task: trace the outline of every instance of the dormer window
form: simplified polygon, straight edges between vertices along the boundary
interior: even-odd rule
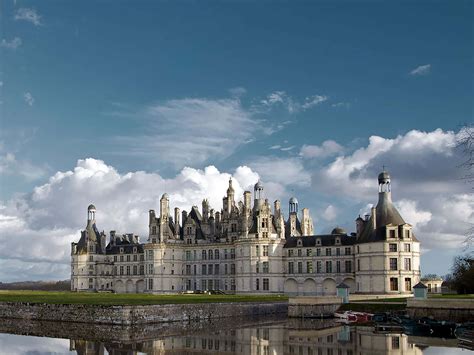
[[[300,239],[298,239],[297,244],[298,247],[302,247],[302,240]]]
[[[335,241],[335,243],[339,245],[340,243],[340,238],[336,238]]]
[[[124,250],[124,248],[120,248],[120,253],[123,254]]]
[[[411,236],[410,230],[406,230],[405,233],[406,238],[410,238]]]
[[[133,249],[133,253],[137,253],[137,249],[135,246]]]
[[[317,239],[316,242],[317,245],[321,245],[321,239]]]

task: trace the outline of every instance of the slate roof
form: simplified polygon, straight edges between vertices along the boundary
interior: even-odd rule
[[[394,205],[391,200],[391,194],[388,192],[381,192],[379,195],[379,200],[376,209],[376,229],[374,230],[372,226],[373,224],[373,217],[372,215],[365,224],[365,226],[358,240],[359,243],[364,243],[382,241],[386,240],[386,226],[398,226],[399,230],[399,235],[401,235],[401,226],[405,225],[406,223]],[[412,240],[417,241],[412,232]]]
[[[357,239],[356,237],[343,234],[331,234],[327,235],[323,235],[303,236],[291,237],[287,238],[284,248],[292,248],[297,247],[298,240],[302,240],[302,247],[329,246],[336,246],[335,242],[337,237],[341,238],[340,239],[341,243],[336,245],[347,246],[356,244]],[[316,242],[319,238],[321,240],[321,244],[317,246]]]

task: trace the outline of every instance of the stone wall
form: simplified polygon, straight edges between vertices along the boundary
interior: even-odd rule
[[[432,317],[438,320],[442,320],[458,322],[463,322],[472,321],[474,318],[474,301],[471,299],[441,299],[432,298],[427,300],[409,299],[407,301],[407,312],[410,316],[415,318],[428,317]]]
[[[327,317],[332,316],[335,311],[341,306],[342,302],[342,298],[334,296],[329,297],[327,296],[321,296],[319,297],[293,297],[289,299],[288,310],[288,316],[291,317],[314,318],[323,317]]]
[[[53,304],[31,303],[0,302],[0,318],[23,319],[49,321],[128,325],[167,322],[209,320],[228,317],[241,317],[280,314],[288,314],[288,302],[272,302],[268,303],[254,302],[224,303],[178,304],[131,306],[117,306],[70,304]]]

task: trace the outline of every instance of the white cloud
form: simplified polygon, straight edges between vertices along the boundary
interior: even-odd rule
[[[245,95],[247,92],[247,90],[243,87],[236,87],[229,89],[230,94],[234,97],[236,97],[238,98]]]
[[[293,185],[303,187],[309,187],[311,180],[311,176],[309,172],[305,170],[302,160],[298,158],[290,158],[268,157],[259,157],[248,163],[248,165],[262,177],[263,181],[271,181],[281,185],[280,191],[284,191],[283,186]]]
[[[14,154],[10,152],[6,152],[2,153],[2,149],[0,146],[0,174],[5,176],[9,175],[22,177],[27,180],[31,181],[36,180],[44,176],[47,171],[46,167],[36,165],[26,160],[18,160]]]
[[[281,149],[281,145],[274,145],[268,148],[271,150],[276,150]]]
[[[326,209],[323,212],[321,216],[324,219],[327,221],[331,221],[335,220],[338,215],[338,212],[336,208],[332,205],[328,205]]]
[[[321,146],[313,145],[303,145],[300,151],[299,155],[303,157],[308,159],[315,158],[323,158],[335,155],[343,152],[343,147],[333,140],[325,140]]]
[[[35,100],[30,92],[25,92],[23,96],[24,100],[29,106],[33,106],[34,102],[35,102]]]
[[[178,99],[150,105],[136,115],[146,117],[148,134],[137,137],[117,137],[115,141],[126,148],[125,152],[121,151],[120,154],[128,154],[166,162],[178,168],[188,165],[198,166],[211,158],[215,161],[230,156],[239,146],[254,140],[254,135],[262,131],[261,122],[252,117],[252,114],[243,107],[238,99],[219,99],[215,100],[196,98],[194,99]]]
[[[392,190],[393,198],[406,222],[414,225],[416,235],[422,242],[424,248],[458,248],[469,226],[468,222],[474,220],[474,196],[465,194],[470,188],[460,180],[462,173],[459,167],[461,159],[455,147],[457,133],[438,129],[430,132],[413,130],[392,139],[375,136],[370,137],[368,145],[344,156],[339,156],[327,164],[317,167],[312,176],[312,186],[318,192],[329,195],[333,198],[357,200],[361,203],[376,203],[377,189],[377,176],[385,163],[392,177]]]
[[[328,97],[327,96],[319,95],[314,95],[310,97],[307,97],[304,102],[301,106],[303,110],[305,110],[317,105],[325,101],[327,101]]]
[[[57,172],[43,185],[36,187],[31,194],[11,199],[0,206],[0,277],[2,281],[15,278],[22,279],[34,278],[39,279],[64,279],[68,277],[69,271],[70,243],[79,239],[79,231],[85,227],[86,209],[90,203],[94,203],[98,209],[97,216],[97,225],[100,230],[115,230],[119,233],[137,233],[143,242],[147,232],[148,209],[159,209],[159,199],[166,190],[170,196],[171,208],[178,207],[189,210],[192,205],[200,206],[203,198],[209,198],[212,208],[218,209],[222,208],[222,198],[225,194],[231,175],[237,199],[241,199],[244,189],[251,189],[260,176],[247,166],[238,167],[233,174],[218,171],[214,166],[209,166],[202,170],[185,168],[173,178],[165,179],[158,174],[140,171],[121,174],[113,167],[100,160],[90,158],[78,161],[76,167],[72,171]]]
[[[0,43],[0,47],[2,47],[15,50],[20,46],[21,46],[22,42],[21,38],[17,37],[16,37],[9,41],[5,40],[7,39],[2,39],[2,41]]]
[[[14,17],[15,20],[21,20],[29,22],[35,25],[35,26],[39,26],[42,25],[41,18],[41,16],[37,13],[35,9],[27,8],[21,8],[19,9],[18,9]]]
[[[347,102],[336,102],[338,103],[334,103],[330,106],[332,107],[335,108],[347,108],[347,109],[351,107],[351,103]]]
[[[429,64],[425,64],[427,65],[421,65],[410,71],[410,75],[417,76],[422,76],[427,75],[429,74],[431,70],[431,65]]]
[[[302,103],[288,95],[285,91],[276,91],[268,94],[266,98],[260,101],[261,107],[262,105],[264,109],[268,109],[274,106],[280,105],[286,109],[291,114],[307,110],[324,102],[328,100],[328,97],[323,95],[314,95],[306,97]],[[255,110],[260,111],[260,107],[254,107]]]

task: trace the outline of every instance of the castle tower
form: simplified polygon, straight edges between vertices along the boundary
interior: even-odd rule
[[[96,207],[92,204],[91,203],[88,207],[87,214],[87,223],[88,227],[90,224],[91,226],[96,223],[95,222]]]
[[[175,239],[179,239],[180,237],[180,220],[179,222],[180,216],[180,209],[177,207],[175,207],[174,212],[174,229],[175,235],[174,233]]]
[[[302,211],[302,235],[305,236],[313,235],[314,233],[314,228],[312,219],[309,213],[309,209],[307,208],[303,208]]]
[[[230,178],[229,181],[229,185],[227,191],[227,198],[226,202],[227,204],[226,209],[229,215],[231,214],[233,205],[234,205],[234,190],[232,186],[232,178]]]
[[[264,187],[260,180],[254,185],[254,211],[256,211],[260,210],[260,209],[264,203]]]

